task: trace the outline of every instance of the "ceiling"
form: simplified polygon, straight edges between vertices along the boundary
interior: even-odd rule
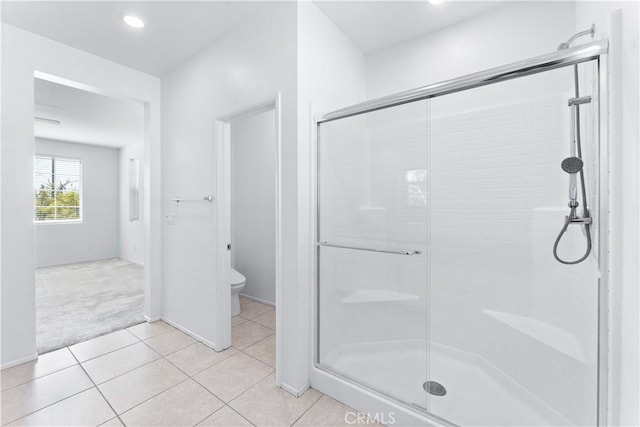
[[[251,15],[273,6],[271,1],[20,1],[2,0],[2,21],[6,23],[147,73],[158,76],[200,51]],[[501,2],[469,1],[449,1],[435,6],[424,0],[414,1],[340,1],[316,0],[315,3],[340,30],[366,55],[396,44],[459,22],[497,7]],[[125,13],[141,17],[146,23],[145,29],[137,29],[127,26],[121,18]]]
[[[140,142],[144,137],[144,104],[135,101],[116,99],[40,79],[35,79],[35,116],[60,121],[59,125],[34,120],[34,132],[36,137],[117,148]]]
[[[425,0],[415,1],[339,1],[317,0],[314,2],[327,16],[364,54],[368,55],[388,47],[449,26],[486,12],[505,3],[498,1],[450,1],[434,5]]]
[[[8,1],[2,0],[2,21],[6,23],[91,53],[149,74],[159,76],[204,48],[214,40],[230,30],[250,14],[257,13],[264,7],[268,6],[268,2],[222,1],[144,1],[138,2],[116,1]],[[146,22],[145,29],[135,29],[125,24],[121,18],[126,14],[138,16]]]

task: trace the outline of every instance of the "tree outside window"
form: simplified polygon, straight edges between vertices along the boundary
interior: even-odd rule
[[[81,212],[81,160],[59,158],[48,156],[37,155],[35,159],[35,222],[56,221],[76,221],[82,219]]]

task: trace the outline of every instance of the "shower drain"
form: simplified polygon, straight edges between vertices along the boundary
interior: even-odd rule
[[[433,395],[438,396],[442,396],[446,395],[447,392],[445,387],[441,384],[435,381],[427,381],[423,383],[423,387],[426,392]]]

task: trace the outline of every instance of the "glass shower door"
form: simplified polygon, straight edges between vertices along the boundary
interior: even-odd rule
[[[370,390],[458,425],[510,426],[597,425],[598,415],[599,191],[598,82],[597,61],[579,64],[580,127],[569,106],[576,102],[573,66],[321,123],[318,140],[317,365]],[[575,156],[575,134],[580,133],[586,202],[590,206],[592,249],[585,261],[567,266],[554,258],[554,243],[569,214],[569,185],[574,179],[560,167],[564,159]],[[557,255],[564,260],[580,259],[586,250],[588,232],[584,226],[571,224],[560,242]]]
[[[431,99],[429,211],[430,224],[429,379],[442,384],[446,390],[445,396],[429,395],[429,411],[459,425],[597,425],[598,235],[598,189],[597,84],[595,63],[580,64],[580,95],[592,96],[591,102],[580,106],[582,146],[588,201],[593,219],[593,251],[583,263],[565,266],[554,259],[553,244],[569,212],[567,205],[570,176],[560,168],[562,160],[570,156],[571,118],[568,100],[575,97],[573,66]],[[558,249],[561,256],[569,260],[581,258],[587,243],[583,227],[571,224]]]
[[[319,366],[375,391],[422,410],[427,409],[427,397],[422,385],[427,375],[428,348],[427,331],[427,161],[427,102],[423,101],[324,123],[319,128],[318,163],[318,296],[318,349],[315,360]]]

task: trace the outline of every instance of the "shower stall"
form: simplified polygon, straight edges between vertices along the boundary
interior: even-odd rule
[[[599,425],[606,419],[606,302],[607,164],[605,104],[607,40],[602,40],[459,78],[359,104],[321,116],[317,121],[316,263],[314,369],[336,396],[348,402],[371,399],[421,420],[447,425]],[[588,239],[590,251],[584,256]],[[561,229],[562,238],[554,245]]]

